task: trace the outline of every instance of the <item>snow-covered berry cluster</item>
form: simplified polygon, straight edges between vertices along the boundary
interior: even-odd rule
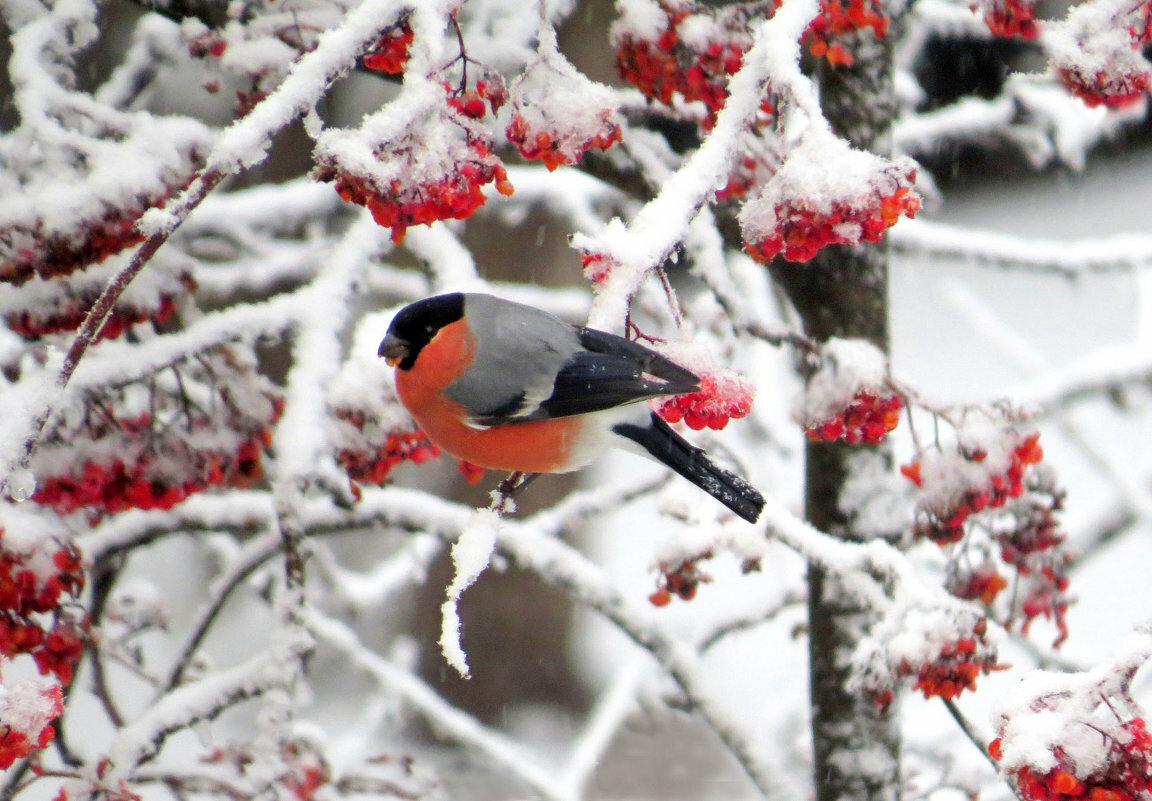
[[[723,429],[730,420],[745,417],[751,410],[755,392],[753,385],[746,378],[731,370],[713,367],[706,372],[698,373],[700,389],[695,392],[675,396],[660,403],[655,412],[670,423],[683,422],[694,431],[709,428],[715,430]]]
[[[244,486],[261,476],[261,452],[271,439],[271,427],[279,417],[283,401],[274,386],[241,359],[238,351],[223,346],[162,369],[142,382],[87,390],[44,438],[30,465],[38,484],[31,499],[64,515],[83,509],[94,524],[101,516],[131,509],[169,509],[194,493],[215,485]]]
[[[739,154],[730,170],[725,185],[715,192],[717,201],[738,200],[744,198],[755,188],[765,184],[779,168],[780,162],[775,129],[770,125],[775,109],[772,101],[766,98],[762,101],[755,119],[750,127],[741,133],[738,142]]]
[[[987,619],[967,606],[927,606],[913,603],[890,609],[879,628],[862,641],[854,657],[854,685],[881,707],[887,709],[900,686],[909,686],[926,698],[935,697],[952,700],[965,691],[974,690],[979,677],[999,668],[995,638],[991,636]]]
[[[425,464],[442,453],[413,422],[397,397],[391,370],[381,369],[375,347],[387,329],[391,313],[368,315],[357,329],[355,342],[349,358],[329,387],[328,404],[330,409],[328,439],[334,444],[334,456],[353,483],[354,492],[359,492],[357,484],[383,485],[396,467],[405,462]],[[470,483],[476,483],[484,474],[484,469],[458,460],[459,473]]]
[[[75,664],[83,653],[87,620],[70,605],[76,601],[86,581],[79,551],[64,531],[46,532],[47,523],[39,516],[8,509],[0,527],[0,657],[9,658],[23,654],[31,655],[42,674],[53,673],[62,685],[70,684]]]
[[[1102,739],[1109,740],[1105,770],[1086,774],[1061,753],[1057,755],[1057,764],[1043,774],[1026,765],[1009,772],[1014,783],[1024,801],[1133,801],[1147,797],[1152,790],[1152,736],[1147,732],[1144,719],[1137,717],[1120,724],[1119,736],[1102,735]],[[989,753],[999,763],[1003,757],[1003,739],[997,737],[989,745]],[[1065,750],[1056,746],[1057,753]]]
[[[447,219],[465,219],[487,201],[482,186],[492,183],[501,194],[510,195],[513,189],[501,160],[494,155],[492,133],[476,119],[483,116],[486,101],[498,107],[497,95],[489,90],[496,84],[485,84],[484,89],[447,93],[444,102],[433,107],[395,135],[379,141],[365,141],[361,131],[327,130],[320,140],[314,179],[333,183],[343,200],[367,207],[378,224],[392,229],[393,241],[401,242],[407,228]]]
[[[62,691],[58,684],[48,684],[41,681],[26,680],[9,685],[0,683],[0,771],[9,769],[18,759],[22,759],[47,746],[56,734],[51,723],[63,713]]]
[[[409,56],[409,49],[414,39],[414,34],[406,17],[385,30],[363,58],[364,65],[367,69],[388,74],[399,74],[403,72]]]
[[[508,140],[528,160],[541,160],[550,171],[559,166],[576,163],[589,148],[607,149],[621,139],[621,127],[610,89],[591,81],[556,54],[551,57],[536,61],[517,79],[510,92],[512,116],[505,132]]]
[[[278,764],[272,784],[266,787],[267,795],[281,799],[299,801],[314,801],[324,796],[320,790],[331,782],[331,773],[319,744],[303,737],[286,739],[279,744]],[[222,770],[240,777],[250,777],[254,781],[262,782],[266,779],[255,779],[251,771],[255,758],[251,749],[243,746],[213,747],[201,758],[202,762],[217,766]]]
[[[1101,2],[1082,4],[1072,9],[1063,21],[1050,24],[1046,29],[1044,44],[1053,71],[1069,90],[1089,106],[1124,107],[1138,102],[1152,86],[1152,65],[1141,52],[1149,42],[1149,11],[1146,3]]]
[[[487,72],[487,79],[476,80],[473,89],[455,88],[448,82],[443,82],[442,86],[446,92],[448,105],[459,114],[473,120],[483,119],[490,111],[494,115],[509,101],[509,94],[502,78],[498,73]]]
[[[992,33],[1004,37],[1019,36],[1028,40],[1036,39],[1040,32],[1040,23],[1035,14],[1036,0],[981,0],[972,5],[973,10],[982,13],[984,22]]]
[[[913,532],[942,546],[963,543],[950,564],[947,587],[955,596],[983,603],[990,611],[999,606],[997,618],[1006,628],[1018,622],[1025,633],[1035,618],[1050,619],[1058,629],[1057,645],[1067,636],[1066,612],[1071,601],[1066,571],[1072,556],[1062,547],[1065,539],[1056,516],[1064,502],[1051,470],[1042,464],[1043,453],[1037,432],[1021,431],[1010,420],[987,423],[967,423],[958,430],[955,449],[932,448],[899,469],[919,489]],[[1002,591],[1015,581],[1010,601],[1002,601]]]
[[[653,605],[660,607],[668,605],[674,596],[686,601],[692,600],[696,595],[699,584],[710,582],[713,578],[699,569],[699,562],[712,557],[712,551],[706,551],[694,557],[681,559],[659,564],[659,574],[657,581],[657,589],[647,597]]]
[[[880,38],[886,36],[889,20],[881,11],[881,4],[876,0],[820,0],[820,14],[813,19],[805,33],[805,40],[811,54],[817,58],[823,58],[833,65],[852,65],[853,57],[841,40],[849,33],[871,29],[875,37]]]
[[[104,264],[63,277],[48,279],[35,278],[16,290],[0,294],[0,312],[10,329],[28,339],[36,339],[58,333],[74,331],[82,324],[88,312],[113,273],[123,266],[120,259],[111,259]],[[147,321],[163,323],[176,313],[179,302],[195,291],[197,284],[191,274],[183,270],[168,269],[168,264],[160,263],[145,272],[127,287],[98,335],[98,339],[116,339],[135,324]]]
[[[336,458],[354,482],[379,485],[384,483],[394,467],[405,461],[420,465],[440,455],[440,450],[430,442],[424,432],[419,430],[400,430],[380,431],[379,421],[369,419],[363,410],[349,409],[336,409],[335,415],[355,428],[362,435],[355,446],[339,448]],[[374,432],[384,436],[369,436]]]
[[[600,285],[610,276],[617,263],[611,256],[588,250],[581,250],[580,256],[584,277],[595,285]]]
[[[850,443],[878,444],[897,426],[904,406],[902,398],[895,394],[881,394],[869,389],[859,389],[848,405],[831,417],[814,425],[805,427],[805,433],[809,439],[828,442],[840,440]]]
[[[961,446],[956,453],[930,452],[919,459],[901,467],[901,472],[922,491],[917,504],[916,534],[943,545],[958,542],[964,537],[966,523],[971,515],[990,509],[1002,507],[1010,498],[1018,498],[1025,490],[1024,477],[1027,467],[1041,462],[1043,451],[1038,442],[1039,434],[1010,431],[1005,433],[1009,441],[983,445]]]
[[[75,219],[71,231],[47,232],[38,225],[31,226],[15,225],[6,228],[0,220],[0,281],[20,285],[36,275],[46,279],[70,274],[77,270],[102,262],[110,256],[140,243],[144,237],[135,225],[146,210],[163,206],[169,197],[181,187],[175,186],[158,195],[138,194],[117,208],[104,203],[91,217]]]
[[[901,216],[914,217],[920,207],[920,199],[913,189],[917,169],[910,160],[902,158],[893,162],[870,153],[853,149],[837,138],[814,133],[808,136],[788,154],[780,168],[758,195],[746,203],[740,213],[740,221],[746,250],[755,260],[766,263],[779,254],[789,261],[801,262],[811,260],[821,248],[830,245],[878,241]]]
[[[1001,706],[996,736],[987,749],[1024,801],[1135,801],[1152,797],[1152,735],[1148,732],[1143,713],[1130,695],[1129,686],[1136,671],[1149,654],[1147,647],[1137,647],[1120,658],[1117,664],[1106,663],[1086,673],[1061,675],[1038,671],[1028,675]],[[1146,639],[1146,633],[1132,639]]]
[[[999,570],[998,565],[988,558],[974,566],[955,567],[949,574],[945,588],[952,594],[961,599],[978,601],[986,606],[991,606],[1001,591],[1008,587],[1008,581]]]
[[[878,349],[866,341],[831,339],[822,348],[817,369],[809,376],[802,392],[795,402],[793,415],[809,439],[828,442],[841,440],[853,444],[878,444],[898,425],[904,405],[902,397],[889,387],[884,356]]]
[[[619,74],[648,97],[669,106],[677,93],[687,102],[702,101],[706,109],[706,117],[702,124],[705,129],[711,128],[717,114],[727,101],[727,79],[740,68],[744,54],[752,45],[748,15],[776,7],[774,2],[730,5],[720,10],[697,5],[693,0],[645,0],[639,3],[630,3],[612,27],[610,37],[617,54],[616,61]]]

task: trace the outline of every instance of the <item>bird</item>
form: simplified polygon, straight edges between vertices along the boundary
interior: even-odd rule
[[[761,493],[741,477],[714,463],[704,452],[681,437],[643,401],[699,391],[697,375],[636,341],[599,330],[572,325],[541,309],[481,293],[452,293],[433,296],[412,303],[397,311],[377,352],[394,369],[397,397],[431,442],[447,453],[485,469],[529,473],[565,473],[584,467],[611,447],[620,447],[656,459],[701,489],[746,521],[756,522],[766,502]]]

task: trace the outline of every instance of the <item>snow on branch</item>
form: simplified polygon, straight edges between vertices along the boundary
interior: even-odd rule
[[[1134,798],[1145,794],[1151,777],[1152,735],[1147,730],[1144,714],[1131,695],[1131,686],[1136,674],[1152,656],[1152,637],[1146,625],[1123,641],[1112,658],[1081,674],[1031,671],[998,706],[995,714],[998,736],[987,748],[1024,801],[1039,801],[1061,797]]]
[[[1136,234],[1118,235],[1101,239],[1062,241],[1019,236],[989,231],[977,231],[970,228],[923,220],[913,220],[895,228],[889,241],[896,252],[912,257],[924,257],[928,264],[938,264],[944,261],[958,261],[981,266],[1051,273],[1070,279],[1097,273],[1127,272],[1152,266],[1152,236]]]
[[[598,287],[596,300],[588,322],[591,327],[609,330],[625,319],[628,304],[649,271],[663,264],[684,236],[689,224],[717,190],[725,185],[736,153],[735,141],[755,117],[769,83],[775,92],[790,88],[797,97],[811,98],[800,103],[821,120],[809,80],[798,69],[800,36],[818,10],[814,0],[786,0],[774,16],[757,27],[755,44],[745,55],[742,68],[728,81],[729,97],[710,134],[697,151],[663,185],[661,192],[644,206],[627,225],[617,218],[611,221],[595,234],[573,236],[573,245],[590,256],[612,265],[604,282]]]

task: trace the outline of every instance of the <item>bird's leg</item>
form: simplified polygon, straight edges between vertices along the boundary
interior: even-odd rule
[[[509,474],[505,479],[500,482],[492,496],[492,504],[490,508],[502,515],[515,510],[514,498],[541,474],[539,473],[516,471]]]

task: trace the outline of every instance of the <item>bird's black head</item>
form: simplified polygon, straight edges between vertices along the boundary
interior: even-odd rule
[[[424,346],[428,344],[441,328],[462,318],[464,314],[464,295],[459,292],[432,297],[412,303],[398,312],[391,322],[387,333],[378,350],[378,355],[386,359],[389,364],[404,370],[411,369]]]

